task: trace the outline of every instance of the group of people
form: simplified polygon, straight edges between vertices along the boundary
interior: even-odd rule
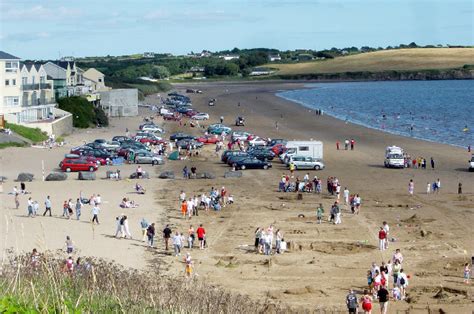
[[[280,229],[274,230],[274,226],[272,224],[267,228],[258,227],[255,231],[255,250],[258,254],[271,255],[275,253],[279,254],[283,253],[286,249],[286,243],[284,240],[283,235]],[[273,245],[274,241],[275,238],[275,245]]]
[[[427,159],[423,157],[417,157],[412,159],[410,155],[406,154],[404,154],[404,160],[405,168],[422,169],[427,169]],[[432,169],[435,169],[435,162],[432,156],[430,159],[430,164]]]
[[[364,290],[363,294],[360,299],[359,299],[354,291],[350,290],[349,294],[346,297],[346,304],[350,313],[356,313],[360,304],[364,313],[371,313],[374,300],[378,300],[380,307],[381,314],[386,314],[388,311],[389,300],[401,300],[405,299],[410,276],[405,273],[402,265],[404,258],[399,248],[394,253],[391,259],[386,262],[382,261],[380,266],[374,261],[367,273],[367,282],[368,288]],[[393,287],[390,289],[390,284]]]
[[[179,195],[180,209],[182,217],[190,219],[194,216],[199,216],[199,211],[202,210],[208,211],[210,209],[217,211],[221,210],[222,208],[234,203],[234,196],[228,193],[227,189],[223,185],[222,188],[219,190],[212,187],[208,194],[202,192],[201,196],[195,195],[191,197],[187,197],[185,192],[182,190]]]
[[[353,138],[349,140],[349,139],[346,138],[343,143],[344,145],[344,150],[349,150],[349,146],[350,148],[350,150],[354,150],[355,146],[355,140]],[[341,144],[339,140],[337,140],[336,143],[336,149],[339,150],[341,149]]]

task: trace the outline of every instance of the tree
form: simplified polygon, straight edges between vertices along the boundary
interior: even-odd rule
[[[151,77],[155,78],[156,79],[162,79],[166,78],[170,76],[170,72],[167,67],[159,65],[158,66],[154,66],[151,71]]]

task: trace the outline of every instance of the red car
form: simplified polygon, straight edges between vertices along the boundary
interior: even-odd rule
[[[192,117],[199,113],[198,111],[194,110],[190,110],[186,112],[185,115],[191,118]]]
[[[163,115],[163,119],[165,120],[176,121],[180,121],[181,119],[181,115],[178,113],[171,113]]]
[[[62,171],[70,172],[75,171],[97,171],[98,167],[97,163],[89,161],[79,158],[65,158],[60,162],[59,167],[60,167]]]
[[[280,144],[275,144],[271,149],[271,151],[275,153],[276,156],[277,154],[277,156],[285,152],[286,150],[286,146],[284,144],[278,143]]]
[[[203,136],[196,139],[196,141],[200,142],[204,144],[216,144],[219,140],[219,138],[215,136],[211,135],[206,135],[208,136]]]
[[[99,157],[90,156],[86,155],[68,154],[67,155],[66,153],[65,158],[72,159],[80,159],[95,163],[99,165],[106,165],[110,163],[107,159]]]

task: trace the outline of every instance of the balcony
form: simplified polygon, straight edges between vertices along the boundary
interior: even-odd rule
[[[21,89],[24,91],[29,91],[45,89],[51,89],[51,84],[47,83],[41,83],[37,84],[23,84],[21,85]]]
[[[55,104],[56,102],[54,98],[38,98],[34,100],[26,98],[23,98],[22,101],[22,107],[31,107],[44,105]]]

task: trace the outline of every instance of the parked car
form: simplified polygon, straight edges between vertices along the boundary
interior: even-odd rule
[[[231,128],[226,126],[221,125],[219,126],[209,126],[208,129],[208,133],[211,134],[215,134],[220,135],[223,133],[229,134],[233,131],[232,130]]]
[[[226,163],[229,157],[234,156],[245,156],[249,155],[245,152],[238,150],[227,150],[223,152],[221,156],[221,161],[225,163]]]
[[[245,141],[249,138],[248,137],[252,135],[251,133],[243,131],[234,131],[232,134],[232,140],[235,141]]]
[[[250,158],[245,158],[234,162],[233,165],[236,169],[244,170],[247,169],[268,169],[273,166],[270,162],[266,161],[262,161],[254,157],[248,157]]]
[[[165,114],[164,113],[163,118],[164,120],[175,121],[180,121],[182,119],[181,114],[174,112],[176,113]]]
[[[116,141],[106,141],[101,143],[100,144],[100,148],[111,151],[113,151],[117,150],[120,146],[120,142]]]
[[[205,144],[216,144],[219,140],[219,138],[217,136],[213,135],[204,135],[206,136],[202,136],[196,139],[197,141],[202,143]]]
[[[204,144],[193,139],[181,139],[176,143],[177,147],[180,147],[181,149],[185,149],[190,145],[195,148],[202,148],[203,145]]]
[[[278,156],[284,153],[286,149],[286,146],[284,144],[280,143],[272,146],[271,149],[275,154],[276,155]]]
[[[257,149],[259,150],[254,150],[250,152],[249,151],[249,155],[256,157],[257,159],[264,160],[273,160],[275,156],[275,153],[270,150],[266,149]]]
[[[199,112],[193,109],[191,110],[189,110],[186,112],[185,113],[186,116],[192,118],[199,113]]]
[[[278,144],[286,145],[287,141],[288,140],[282,139],[272,139],[267,145],[267,146],[272,147],[273,147]]]
[[[106,165],[111,163],[111,161],[110,160],[98,157],[90,156],[84,156],[73,154],[67,154],[66,153],[65,158],[74,159],[81,159],[86,160],[86,161],[95,163],[98,165]]]
[[[267,142],[266,140],[257,136],[257,137],[254,138],[248,141],[249,145],[252,146],[266,146]]]
[[[292,156],[288,159],[291,161],[287,164],[293,163],[295,167],[295,170],[302,169],[309,169],[320,170],[324,169],[325,166],[323,162],[319,159],[314,157],[306,156]]]
[[[156,126],[154,122],[152,121],[148,121],[146,122],[145,122],[139,125],[139,129],[141,130],[144,128],[142,127],[149,126]]]
[[[155,125],[144,125],[141,130],[155,133],[156,132],[161,133],[165,133],[163,129]]]
[[[62,171],[70,172],[81,171],[91,171],[91,172],[95,171],[99,168],[98,167],[97,163],[85,160],[86,159],[76,158],[65,158],[60,162],[59,167],[60,167]]]
[[[173,141],[177,140],[178,141],[184,139],[195,139],[195,137],[189,134],[184,133],[180,132],[176,133],[175,133],[170,136],[170,140]]]
[[[92,149],[94,150],[89,150],[83,151],[81,155],[86,156],[91,156],[99,158],[107,159],[111,160],[113,156],[111,153],[105,150],[99,149]]]
[[[215,106],[216,102],[216,99],[215,98],[211,98],[208,102],[208,106]]]
[[[208,120],[209,118],[209,114],[205,113],[199,113],[195,114],[192,118],[192,119],[197,120]]]
[[[245,120],[242,116],[238,116],[235,121],[235,126],[245,126]]]
[[[185,114],[189,111],[191,111],[195,110],[186,106],[180,106],[182,107],[177,107],[176,110],[176,112],[183,114]]]
[[[159,165],[164,164],[164,161],[162,157],[158,155],[154,155],[153,153],[146,151],[138,151],[140,152],[136,152],[134,162],[140,164],[146,164]]]
[[[226,162],[228,165],[232,166],[236,161],[240,161],[240,160],[249,158],[253,158],[255,157],[247,153],[243,153],[245,154],[237,155],[233,155],[229,156]]]
[[[120,143],[124,142],[125,141],[129,140],[130,139],[126,136],[114,136],[112,139],[112,141],[116,141]]]

